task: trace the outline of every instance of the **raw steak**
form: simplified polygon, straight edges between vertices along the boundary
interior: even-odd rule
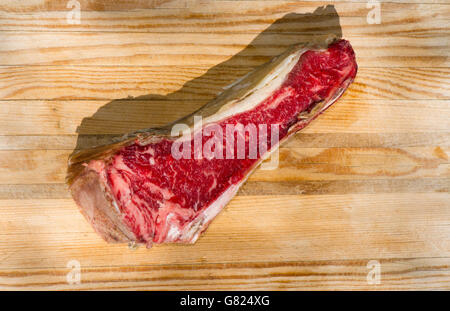
[[[171,242],[194,243],[216,215],[221,211],[256,167],[287,138],[304,127],[339,98],[355,77],[357,70],[354,52],[348,41],[338,40],[324,48],[312,45],[294,46],[284,53],[235,82],[214,100],[192,114],[162,128],[144,130],[126,135],[119,141],[109,145],[81,151],[69,159],[68,182],[72,195],[86,218],[100,235],[108,242],[133,242],[146,244]],[[174,136],[170,133],[175,124],[186,124],[187,130]],[[195,117],[202,117],[203,126],[194,122]],[[259,131],[255,142],[253,128]],[[275,128],[276,132],[269,130]]]

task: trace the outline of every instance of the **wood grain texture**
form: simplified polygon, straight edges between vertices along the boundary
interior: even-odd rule
[[[327,148],[345,147],[350,148],[393,148],[433,146],[446,147],[450,147],[450,138],[448,132],[425,132],[385,133],[348,133],[344,132],[326,133],[320,133],[310,130],[309,132],[303,131],[298,133],[282,146],[287,149],[293,147],[302,148],[320,147]],[[109,139],[116,135],[105,135],[93,134],[91,135],[80,135],[82,138],[79,145],[77,145],[77,135],[16,135],[0,136],[0,150],[31,150],[35,149],[58,150],[71,150],[75,148],[84,149],[94,145],[101,145],[106,143]]]
[[[449,258],[430,258],[410,259],[397,258],[399,259],[378,259],[382,266],[383,276],[380,284],[369,285],[366,280],[368,260],[352,260],[277,262],[229,264],[225,263],[211,264],[178,265],[112,266],[108,267],[102,266],[97,267],[93,266],[82,268],[81,284],[75,285],[67,285],[66,276],[70,269],[60,268],[36,268],[24,270],[16,269],[10,269],[0,270],[1,288],[11,290],[24,289],[31,290],[35,289],[56,290],[165,290],[202,290],[206,288],[213,288],[219,290],[335,290],[338,285],[341,290],[415,290],[420,289],[427,290],[431,289],[438,290],[450,288]]]
[[[381,4],[381,24],[368,24],[366,1],[333,0],[333,7],[322,1],[277,1],[143,0],[97,1],[81,0],[81,24],[67,24],[67,1],[30,0],[20,1],[2,0],[0,8],[0,289],[54,289],[61,290],[95,289],[198,290],[221,289],[286,290],[334,290],[339,289],[380,290],[450,289],[450,90],[450,7],[447,0],[394,0]],[[64,183],[68,155],[73,151],[108,142],[115,135],[143,128],[164,125],[195,110],[216,96],[227,85],[293,44],[324,36],[331,32],[349,39],[355,50],[359,67],[358,76],[340,101],[280,149],[278,169],[269,171],[257,170],[195,245],[163,245],[148,249],[106,244],[93,231],[79,212]],[[367,262],[377,260],[381,265],[381,283],[373,286],[367,283]],[[81,284],[68,285],[66,278],[71,259],[81,263]]]
[[[315,180],[275,181],[260,181],[249,180],[239,191],[237,196],[294,195],[347,194],[395,193],[445,193],[450,191],[450,184],[448,178],[439,177],[435,178],[430,177],[421,179],[419,178],[401,178],[393,179],[389,177],[378,177],[380,178],[365,179]],[[39,184],[0,184],[0,199],[63,199],[70,198],[70,195],[65,184],[61,183],[43,183]]]
[[[39,32],[50,31],[71,32],[75,31],[94,32],[130,32],[223,33],[227,34],[246,33],[258,33],[265,30],[275,21],[289,13],[303,14],[314,12],[318,7],[329,6],[330,2],[316,2],[260,1],[256,7],[253,1],[190,1],[186,8],[177,8],[174,4],[171,9],[163,8],[156,10],[149,9],[148,3],[144,2],[131,11],[122,11],[127,9],[113,6],[116,2],[97,10],[92,10],[89,2],[81,5],[83,22],[79,24],[68,24],[64,22],[67,14],[67,7],[44,8],[36,6],[22,7],[19,11],[6,6],[0,6],[0,27],[5,30],[15,31],[26,30]],[[383,24],[371,25],[366,22],[366,17],[369,10],[365,1],[352,3],[332,1],[340,15],[340,25],[346,29],[348,35],[394,34],[416,37],[441,36],[448,31],[443,25],[450,16],[449,5],[428,3],[424,4],[383,2]],[[280,32],[316,34],[329,31],[327,20],[328,12],[322,11],[317,18],[309,18],[302,24],[295,23],[292,17],[281,25],[267,29],[272,33]]]
[[[414,178],[443,177],[450,178],[450,166],[448,155],[450,151],[450,147],[407,147],[401,148],[281,148],[279,152],[279,166],[273,170],[258,170],[249,177],[249,181],[281,181],[318,180],[367,179],[375,179],[388,177],[395,178]],[[0,150],[0,184],[64,183],[67,166],[67,159],[72,150],[36,150]]]
[[[194,111],[201,106],[202,101],[115,101],[111,103],[103,101],[54,101],[40,100],[14,101],[0,101],[0,127],[3,135],[68,135],[78,133],[83,135],[106,134],[119,134],[150,127],[161,126]],[[417,133],[432,133],[436,134],[449,132],[448,123],[443,117],[449,115],[450,107],[447,100],[425,100],[421,101],[401,100],[346,100],[347,96],[343,96],[338,105],[333,106],[321,116],[320,121],[312,123],[303,133],[324,133],[328,134],[337,133],[370,133],[375,140],[378,135],[385,133],[405,134],[410,132]],[[20,143],[20,137],[17,142],[13,142],[11,146]],[[54,137],[57,145],[59,137]],[[47,148],[55,148],[53,145]]]
[[[72,67],[64,66],[2,66],[0,70],[0,97],[4,100],[19,99],[78,100],[109,100],[139,96],[150,97],[161,100],[200,100],[205,101],[213,99],[227,85],[251,71],[254,67],[234,66],[222,66],[205,75],[209,68],[205,66],[145,66],[133,67],[125,66],[121,67],[81,66]],[[411,67],[407,68],[367,68],[361,67],[355,81],[343,98],[364,99],[450,99],[450,70],[446,68]]]
[[[0,47],[0,65],[84,65],[117,66],[161,66],[174,65],[178,66],[201,65],[212,66],[228,60],[248,46],[255,38],[255,34],[237,34],[231,35],[216,33],[190,33],[182,35],[171,33],[101,33],[69,32],[65,33],[55,32],[20,32],[0,32],[0,39],[3,43]],[[358,51],[357,60],[360,67],[409,67],[413,66],[448,67],[449,63],[448,56],[449,49],[448,40],[441,40],[434,38],[409,37],[390,35],[379,41],[377,35],[351,36],[352,46]],[[257,65],[269,61],[273,55],[280,54],[296,42],[307,42],[313,40],[314,35],[300,34],[269,34],[261,37],[248,52],[233,57],[232,65]]]
[[[237,196],[215,220],[195,245],[168,245],[156,246],[149,250],[143,247],[131,250],[125,245],[107,245],[89,226],[79,212],[71,199],[0,200],[0,210],[4,216],[0,221],[7,232],[0,242],[0,246],[4,251],[2,258],[2,268],[36,267],[43,268],[64,268],[69,260],[76,259],[84,266],[111,266],[173,264],[259,262],[290,261],[319,261],[329,257],[334,260],[395,258],[450,257],[450,246],[447,238],[450,233],[448,222],[450,211],[448,207],[449,193],[377,193],[373,194]],[[39,213],[29,213],[35,209],[39,209]]]

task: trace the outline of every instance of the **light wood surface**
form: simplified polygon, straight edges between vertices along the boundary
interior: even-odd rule
[[[316,290],[363,289],[450,289],[450,61],[450,3],[445,0],[396,0],[381,4],[381,24],[367,24],[369,9],[365,1],[335,1],[325,10],[326,2],[176,0],[172,1],[81,1],[81,24],[67,24],[67,1],[26,0],[18,1],[0,0],[0,290],[31,289],[149,289],[204,290],[217,289]],[[337,103],[306,129],[287,142],[280,150],[280,166],[274,171],[257,170],[195,245],[163,245],[148,249],[106,244],[97,236],[79,213],[64,184],[67,157],[75,150],[105,142],[113,135],[147,127],[163,125],[193,111],[214,97],[228,84],[281,52],[291,44],[329,33],[340,33],[351,42],[357,55],[359,71],[355,82]],[[73,259],[81,264],[81,284],[71,284],[66,280]],[[373,260],[380,264],[380,284],[368,283],[368,263]]]

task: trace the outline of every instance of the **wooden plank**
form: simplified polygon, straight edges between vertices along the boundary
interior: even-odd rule
[[[114,101],[110,103],[102,101],[14,101],[2,101],[0,105],[0,130],[3,135],[64,135],[77,133],[82,134],[120,134],[150,127],[162,126],[194,111],[205,102],[193,101]],[[347,100],[348,96],[344,93],[344,97],[319,118],[302,131],[302,133],[363,133],[380,134],[395,133],[394,135],[411,132],[416,133],[449,133],[448,123],[450,108],[446,100],[413,101],[407,100]]]
[[[314,34],[338,31],[341,26],[345,36],[364,35],[393,35],[439,37],[449,32],[447,28],[442,26],[447,23],[450,16],[450,6],[441,4],[383,3],[381,12],[382,22],[378,24],[368,24],[367,17],[369,11],[366,2],[355,3],[341,2],[325,8],[330,2],[302,2],[262,1],[256,7],[253,1],[239,1],[239,3],[227,1],[203,1],[191,3],[187,8],[177,9],[162,9],[145,8],[137,3],[133,10],[120,11],[114,10],[110,11],[98,10],[90,10],[89,4],[81,5],[81,20],[79,24],[67,24],[68,9],[64,6],[49,8],[34,6],[23,6],[20,11],[0,5],[0,31],[49,31],[122,32],[166,32],[183,33],[187,32],[204,33],[225,33],[229,34],[244,33],[300,33]]]
[[[323,180],[311,181],[307,180],[285,181],[247,181],[238,193],[239,196],[258,195],[319,195],[342,194],[393,193],[448,193],[450,190],[450,178],[415,178],[395,179],[391,178],[381,179],[360,179],[355,178],[348,180]],[[8,189],[10,192],[3,197],[8,198],[12,198],[13,192],[18,194],[14,197],[18,197],[22,194],[24,198],[28,198],[30,193],[28,189],[20,189],[20,191],[15,192]],[[28,187],[26,185],[13,185],[22,188]],[[54,193],[61,198],[63,193]],[[42,193],[46,193],[44,188]]]
[[[226,60],[228,65],[258,65],[285,51],[290,45],[300,42],[311,42],[312,35],[280,34],[269,34],[256,37],[256,34],[237,34],[230,36],[226,34],[196,33],[189,33],[182,36],[171,33],[125,33],[47,32],[0,32],[0,65],[89,65],[120,66],[128,65],[139,66],[156,66],[179,65],[183,66],[202,65],[215,65]],[[357,55],[358,64],[362,67],[444,67],[449,65],[448,55],[449,51],[449,37],[445,37],[441,40],[429,37],[422,38],[391,35],[379,40],[378,36],[354,36],[350,38]]]
[[[380,278],[380,284],[368,284],[367,277],[369,270],[367,266],[369,260],[337,260],[252,263],[227,263],[184,265],[161,265],[94,267],[81,265],[81,277],[80,284],[69,284],[66,279],[71,269],[67,268],[50,269],[46,268],[20,269],[0,269],[0,289],[5,290],[25,289],[32,290],[38,289],[42,290],[117,290],[121,289],[132,290],[254,290],[416,290],[437,290],[450,289],[450,258],[422,258],[412,259],[406,258],[374,259],[379,262],[381,271]]]
[[[450,192],[450,178],[440,177],[435,178],[410,178],[396,179],[392,178],[378,179],[372,179],[328,180],[307,180],[285,181],[247,181],[239,191],[237,196],[291,195],[319,195],[342,194],[362,194],[385,193],[446,193]],[[70,199],[71,197],[66,185],[62,183],[55,183],[51,184],[0,184],[0,200],[51,199]]]
[[[98,0],[93,2],[88,0],[79,0],[80,7],[84,11],[109,11],[122,10],[145,9],[155,9],[179,7],[184,8],[191,0],[118,0],[114,1],[102,0]],[[0,6],[1,10],[16,12],[32,12],[38,10],[67,10],[67,2],[63,1],[30,0],[24,0],[19,3],[13,0],[5,0]]]
[[[98,100],[109,100],[132,97],[142,100],[153,98],[159,100],[181,101],[190,100],[200,100],[204,102],[214,98],[228,85],[251,71],[255,67],[243,66],[231,66],[220,64],[211,68],[204,66],[115,67],[89,66],[6,66],[0,67],[0,99],[9,99],[85,100],[89,99]],[[450,68],[367,68],[361,67],[355,81],[346,92],[345,98],[361,99],[450,99]]]
[[[215,220],[195,245],[168,245],[156,246],[150,250],[144,248],[130,249],[123,245],[106,244],[92,229],[83,218],[71,199],[51,200],[0,200],[2,232],[0,242],[2,253],[0,269],[37,268],[65,268],[68,260],[79,260],[83,267],[168,264],[267,262],[305,261],[380,258],[450,257],[450,244],[447,238],[450,233],[448,204],[450,197],[449,193],[394,193],[387,194],[260,196],[237,196]]]
[[[146,11],[150,13],[161,11],[173,11],[177,13],[182,9],[184,10],[205,11],[213,14],[219,11],[236,10],[237,7],[243,10],[253,9],[254,11],[270,7],[277,7],[286,11],[291,11],[295,9],[302,8],[312,10],[320,6],[328,5],[331,3],[326,1],[308,0],[297,1],[271,0],[264,1],[252,0],[166,0],[159,1],[149,0],[144,1],[140,0],[117,0],[112,2],[107,0],[98,0],[94,2],[87,0],[79,0],[80,8],[83,13],[98,12],[108,12],[109,14],[124,11]],[[22,0],[20,4],[12,0],[7,0],[0,3],[0,11],[15,13],[35,13],[44,11],[49,12],[68,12],[67,2],[61,1],[31,0]],[[382,8],[389,11],[393,8],[401,8],[412,5],[447,4],[445,0],[429,0],[425,2],[422,0],[395,0],[387,2],[382,2]],[[334,0],[333,5],[343,13],[350,12],[356,7],[363,7],[365,12],[369,9],[366,6],[367,1],[361,0]]]
[[[342,180],[357,179],[410,178],[450,177],[450,167],[448,157],[450,148],[435,146],[437,147],[379,148],[281,148],[279,155],[279,164],[277,169],[271,170],[258,170],[250,176],[249,181],[286,181],[309,180]],[[14,150],[0,151],[0,184],[18,184],[63,183],[66,173],[68,156],[72,154],[70,150],[45,150]]]
[[[421,132],[395,133],[309,133],[299,132],[283,145],[284,148],[333,148],[337,147],[356,148],[395,148],[436,146],[445,147],[450,147],[450,133],[446,132],[439,133]],[[0,150],[31,150],[35,149],[62,150],[85,149],[94,146],[102,145],[110,142],[115,135],[80,135],[80,138],[75,135],[12,135],[8,136],[0,136]]]
[[[65,175],[67,167],[67,161],[69,153],[71,152],[59,150],[31,150],[26,151],[0,151],[0,183],[9,184],[25,183],[28,179],[28,183],[35,183],[30,180],[37,180],[35,179],[45,180],[49,183],[59,183],[64,182]]]
[[[18,184],[0,185],[0,200],[11,199],[17,200],[26,199],[70,199],[71,197],[67,185],[60,183],[55,183],[53,184]]]
[[[409,178],[446,177],[450,176],[450,167],[445,160],[435,154],[435,159],[424,157],[420,150],[417,154],[411,153],[406,149],[385,149],[379,148],[375,149],[365,148],[358,151],[352,148],[345,148],[339,149],[333,148],[323,150],[316,155],[304,157],[297,150],[285,149],[280,150],[280,162],[278,168],[271,171],[257,170],[254,174],[250,176],[249,180],[254,181],[286,181],[309,180],[343,180],[360,179],[399,178]],[[430,149],[440,154],[441,148],[438,147]],[[447,158],[446,151],[444,158]]]
[[[340,147],[355,148],[395,148],[414,147],[435,146],[448,147],[450,143],[450,137],[449,133],[421,133],[417,132],[401,133],[309,133],[299,132],[283,146],[286,148],[296,147],[294,148],[307,148],[311,147],[322,148]]]

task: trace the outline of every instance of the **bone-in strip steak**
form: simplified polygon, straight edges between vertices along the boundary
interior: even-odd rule
[[[186,124],[188,130],[175,136],[170,134],[175,123],[161,128],[144,130],[124,136],[122,140],[113,144],[79,152],[69,159],[68,181],[72,195],[86,218],[100,235],[108,242],[131,242],[144,243],[149,247],[154,243],[176,242],[193,243],[212,220],[225,206],[256,167],[287,138],[304,127],[339,98],[355,77],[357,70],[354,52],[348,41],[339,40],[324,48],[313,46],[294,46],[281,55],[234,83],[214,100],[192,114],[176,122],[176,124]],[[202,126],[193,121],[202,117]],[[255,129],[257,134],[252,136]]]

